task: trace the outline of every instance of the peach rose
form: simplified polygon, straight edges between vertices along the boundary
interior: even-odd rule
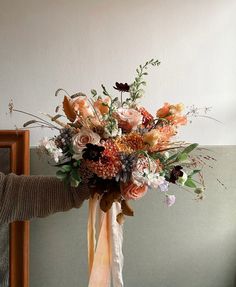
[[[131,109],[125,108],[119,108],[115,114],[114,116],[117,118],[119,126],[120,127],[127,132],[137,129],[138,125],[142,124],[142,120],[143,116],[142,117],[141,113],[134,109],[130,108]]]
[[[129,183],[122,183],[121,186],[121,193],[124,198],[124,199],[128,200],[133,199],[138,199],[144,196],[146,193],[148,189],[148,186],[146,185],[137,186],[137,185],[131,182],[127,182]]]
[[[72,157],[78,159],[82,158],[82,153],[83,149],[87,146],[85,145],[89,143],[95,144],[99,144],[100,140],[100,136],[89,129],[87,129],[83,127],[77,134],[72,137],[72,140],[73,150],[75,153],[76,154]]]
[[[110,97],[106,96],[104,99],[100,98],[95,101],[94,104],[95,109],[97,110],[103,115],[107,114],[109,112],[109,108],[111,103],[111,101]]]

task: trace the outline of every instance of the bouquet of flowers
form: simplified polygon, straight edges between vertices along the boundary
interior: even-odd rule
[[[152,59],[136,69],[136,75],[134,80],[131,84],[115,82],[114,88],[119,96],[115,96],[102,85],[102,94],[92,88],[90,97],[80,92],[70,96],[64,89],[57,89],[56,94],[65,93],[63,103],[56,107],[56,115],[47,115],[51,122],[34,115],[34,119],[25,123],[23,127],[35,125],[57,129],[59,134],[50,139],[44,138],[41,142],[40,149],[49,155],[53,160],[52,164],[58,166],[57,177],[74,187],[87,186],[92,197],[96,192],[100,197],[100,207],[106,213],[111,207],[113,202],[121,202],[121,211],[117,216],[117,221],[122,222],[125,215],[133,215],[133,211],[126,201],[140,198],[146,194],[149,188],[158,190],[164,194],[166,203],[169,207],[175,203],[175,195],[168,194],[169,183],[193,189],[198,199],[202,199],[205,187],[203,177],[201,172],[203,161],[191,153],[198,145],[173,140],[178,131],[179,126],[187,124],[187,117],[189,113],[183,114],[184,108],[183,103],[173,104],[165,103],[162,107],[158,108],[155,115],[150,114],[140,103],[140,99],[144,96],[143,88],[146,84],[145,77],[150,66],[156,67],[161,63],[157,60]],[[20,111],[14,109],[12,105],[10,107],[12,111]]]
[[[170,184],[178,185],[184,189],[193,189],[197,199],[202,199],[205,188],[202,170],[208,160],[215,160],[211,156],[192,153],[199,145],[195,143],[191,144],[174,140],[179,127],[187,124],[189,116],[199,115],[199,110],[193,107],[184,115],[184,105],[180,103],[174,104],[166,103],[161,107],[157,109],[154,116],[141,105],[140,100],[144,95],[145,79],[149,67],[157,67],[161,63],[157,60],[152,59],[136,69],[136,75],[134,81],[130,84],[116,82],[113,88],[118,96],[113,96],[113,92],[108,91],[103,84],[101,93],[92,88],[90,97],[81,92],[70,95],[63,89],[56,90],[56,96],[63,93],[64,98],[61,104],[57,106],[54,115],[45,114],[51,121],[25,111],[15,109],[12,103],[9,104],[10,111],[20,112],[28,115],[33,118],[25,123],[23,127],[45,127],[57,130],[57,135],[51,138],[44,138],[40,145],[40,151],[47,154],[50,158],[50,163],[58,168],[56,176],[68,185],[82,190],[86,189],[89,200],[88,239],[90,280],[89,287],[101,286],[102,287],[109,286],[111,269],[113,273],[113,286],[123,286],[122,271],[123,262],[122,247],[122,225],[125,216],[133,216],[134,212],[127,201],[142,198],[147,193],[149,188],[159,190],[164,196],[164,200],[169,207],[175,203],[175,195],[167,193]],[[95,249],[96,209],[99,203],[102,220],[96,252]],[[109,215],[111,211],[111,222]],[[209,108],[205,108],[206,113]]]

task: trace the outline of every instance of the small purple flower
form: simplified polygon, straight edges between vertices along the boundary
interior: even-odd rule
[[[168,190],[169,182],[165,180],[164,179],[163,183],[159,184],[160,191],[163,192],[167,192]]]
[[[168,207],[170,207],[175,203],[176,199],[175,195],[170,195],[166,194],[165,203],[166,203]]]

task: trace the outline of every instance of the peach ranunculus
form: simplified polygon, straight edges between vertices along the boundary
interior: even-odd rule
[[[63,105],[63,109],[65,113],[65,114],[70,121],[73,122],[77,119],[78,116],[80,116],[84,119],[86,119],[88,117],[94,117],[94,113],[92,108],[90,105],[86,96],[80,96],[74,99],[69,98],[71,97],[65,96],[64,98]]]
[[[184,105],[181,103],[174,105],[170,105],[169,103],[165,103],[163,107],[158,110],[156,114],[158,118],[163,118],[170,122],[171,124],[176,125],[185,125],[187,122],[187,118],[180,113],[184,110]]]
[[[120,128],[121,128],[127,132],[129,132],[132,130],[136,130],[138,126],[138,125],[142,124],[142,119],[143,117],[140,112],[134,109],[130,108],[131,109],[125,108],[119,108],[115,114],[114,113],[114,117],[118,120],[118,124]]]
[[[125,200],[136,199],[138,199],[144,196],[146,193],[148,189],[148,187],[147,185],[143,185],[139,186],[133,183],[133,182],[130,182],[126,183],[122,183],[121,186],[121,193]]]
[[[87,97],[83,97],[81,96],[73,100],[73,107],[77,114],[81,116],[84,120],[85,119],[88,117],[92,117],[94,116],[94,112],[91,106],[88,101]]]
[[[73,157],[73,158],[77,159],[81,159],[82,157],[82,153],[83,149],[87,146],[85,145],[89,143],[95,144],[99,144],[100,140],[100,136],[96,133],[95,133],[91,130],[83,127],[79,132],[72,137],[72,142],[73,150],[75,153]]]
[[[97,99],[94,103],[94,108],[99,111],[102,115],[104,115],[108,114],[111,102],[111,101],[110,97],[106,96],[104,99],[100,98]]]

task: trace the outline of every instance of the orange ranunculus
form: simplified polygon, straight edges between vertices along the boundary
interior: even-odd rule
[[[95,109],[97,110],[103,115],[107,114],[109,111],[110,106],[111,102],[110,96],[109,98],[107,95],[104,99],[100,98],[95,101],[94,104]]]
[[[170,109],[170,104],[168,103],[164,103],[164,106],[161,108],[156,112],[156,116],[160,118],[164,118],[169,115]]]
[[[175,125],[185,125],[187,122],[187,118],[180,113],[184,110],[184,105],[181,103],[174,105],[170,105],[169,103],[165,103],[163,107],[158,110],[156,114],[159,118],[165,118],[170,124]]]
[[[129,183],[122,183],[121,186],[121,193],[124,198],[124,199],[128,200],[133,199],[138,199],[144,196],[146,193],[148,189],[148,187],[149,186],[145,185],[138,186],[132,182],[127,182]]]

